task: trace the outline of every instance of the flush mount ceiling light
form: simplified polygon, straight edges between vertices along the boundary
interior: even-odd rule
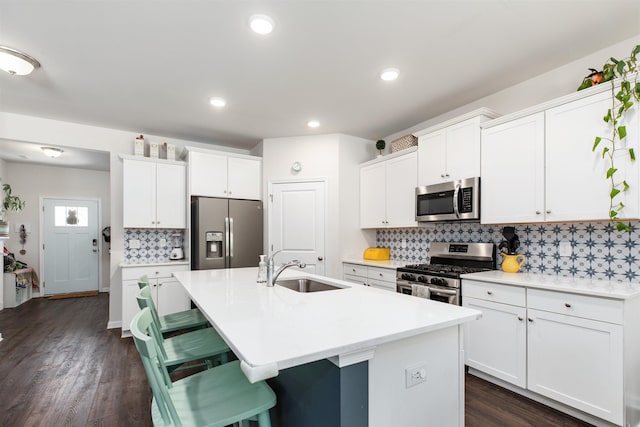
[[[226,100],[222,98],[218,97],[214,97],[210,99],[210,104],[215,107],[221,108],[225,106],[226,106]]]
[[[385,81],[392,81],[397,79],[399,75],[399,70],[395,68],[388,68],[383,70],[380,74],[380,78]]]
[[[274,22],[272,18],[266,15],[259,14],[255,14],[250,17],[249,22],[250,27],[255,33],[259,34],[264,35],[268,34],[272,32],[274,27]]]
[[[56,158],[61,156],[64,151],[61,149],[53,147],[41,147],[42,150],[45,155],[52,158]]]
[[[13,75],[28,75],[35,69],[40,67],[40,63],[34,58],[20,51],[4,46],[0,46],[0,68],[6,72]]]
[[[311,128],[316,128],[320,126],[320,122],[317,120],[311,120],[307,122],[307,126]]]

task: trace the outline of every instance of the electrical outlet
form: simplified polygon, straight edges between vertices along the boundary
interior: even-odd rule
[[[401,247],[402,249],[406,249],[407,245],[407,242],[405,238],[404,237],[401,241]]]
[[[410,388],[426,381],[427,377],[426,362],[419,362],[421,363],[405,368],[406,388]]]
[[[559,245],[558,251],[560,256],[563,257],[568,257],[572,255],[572,247],[571,242],[565,241],[561,241]]]
[[[140,247],[140,240],[136,239],[131,239],[133,240],[129,240],[129,248],[132,249],[139,249]]]
[[[166,247],[166,239],[162,238],[161,240],[160,238],[160,247],[164,247],[162,248]]]

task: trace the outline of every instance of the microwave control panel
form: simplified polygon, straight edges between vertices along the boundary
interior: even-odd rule
[[[469,213],[473,211],[472,205],[473,203],[473,187],[467,187],[465,188],[461,188],[459,194],[459,213]]]

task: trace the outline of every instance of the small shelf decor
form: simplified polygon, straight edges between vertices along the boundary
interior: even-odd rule
[[[3,194],[2,205],[0,209],[0,237],[8,237],[10,228],[9,223],[5,218],[5,214],[8,212],[20,212],[25,206],[25,202],[21,200],[19,196],[13,195],[11,186],[8,184],[3,184],[2,186]]]

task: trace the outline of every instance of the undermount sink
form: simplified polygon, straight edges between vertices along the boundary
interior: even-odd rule
[[[312,279],[303,278],[301,279],[292,279],[280,280],[276,281],[276,285],[282,286],[295,291],[304,293],[313,292],[317,292],[342,289],[341,287],[317,281]]]

